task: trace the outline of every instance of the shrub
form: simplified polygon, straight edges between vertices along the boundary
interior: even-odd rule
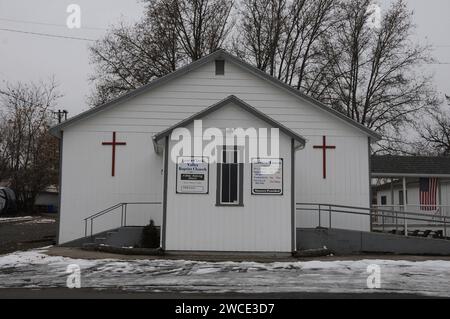
[[[159,248],[160,246],[160,232],[158,227],[156,227],[153,220],[150,220],[150,224],[146,226],[143,228],[142,245],[143,248]]]

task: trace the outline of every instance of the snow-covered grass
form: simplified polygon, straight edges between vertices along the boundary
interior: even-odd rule
[[[6,217],[0,218],[0,223],[10,223],[31,224],[44,224],[55,223],[56,221],[55,219],[51,218],[46,218],[38,216],[20,216],[18,217]]]
[[[206,292],[214,293],[227,292],[259,293],[296,292],[367,293],[376,292],[409,293],[450,297],[450,261],[424,261],[418,262],[381,260],[338,261],[281,262],[267,263],[245,262],[207,262],[176,260],[125,260],[113,259],[89,260],[50,256],[45,254],[46,248],[24,252],[18,252],[0,257],[0,288],[65,287],[67,276],[66,269],[69,264],[78,264],[81,269],[81,287],[100,288],[120,288],[128,290],[149,291]],[[367,267],[373,263],[381,267],[381,290],[372,290],[367,288]]]
[[[20,216],[18,217],[4,217],[0,218],[0,223],[12,222],[27,221],[33,220],[36,217],[28,216]]]
[[[21,224],[48,224],[55,223],[56,221],[55,219],[47,218],[39,218],[35,219],[27,221],[20,223]]]

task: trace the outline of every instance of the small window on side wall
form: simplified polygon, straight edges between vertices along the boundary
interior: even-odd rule
[[[383,206],[387,205],[387,197],[385,196],[381,196],[381,205]]]
[[[224,75],[225,71],[225,61],[223,60],[216,60],[215,63],[215,74],[218,75]]]

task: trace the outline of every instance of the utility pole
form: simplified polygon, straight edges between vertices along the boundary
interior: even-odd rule
[[[62,123],[62,122],[67,120],[68,112],[67,110],[59,110],[52,113],[55,114],[56,114],[58,119],[58,124]]]

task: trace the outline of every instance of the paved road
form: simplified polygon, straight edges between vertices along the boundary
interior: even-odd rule
[[[374,293],[360,294],[346,294],[324,293],[309,293],[305,292],[285,293],[245,294],[232,293],[230,294],[206,294],[192,293],[188,294],[165,292],[161,293],[145,292],[136,292],[112,289],[105,290],[87,289],[84,288],[80,289],[52,288],[48,289],[0,289],[0,299],[95,299],[429,299],[424,296],[405,294]]]

